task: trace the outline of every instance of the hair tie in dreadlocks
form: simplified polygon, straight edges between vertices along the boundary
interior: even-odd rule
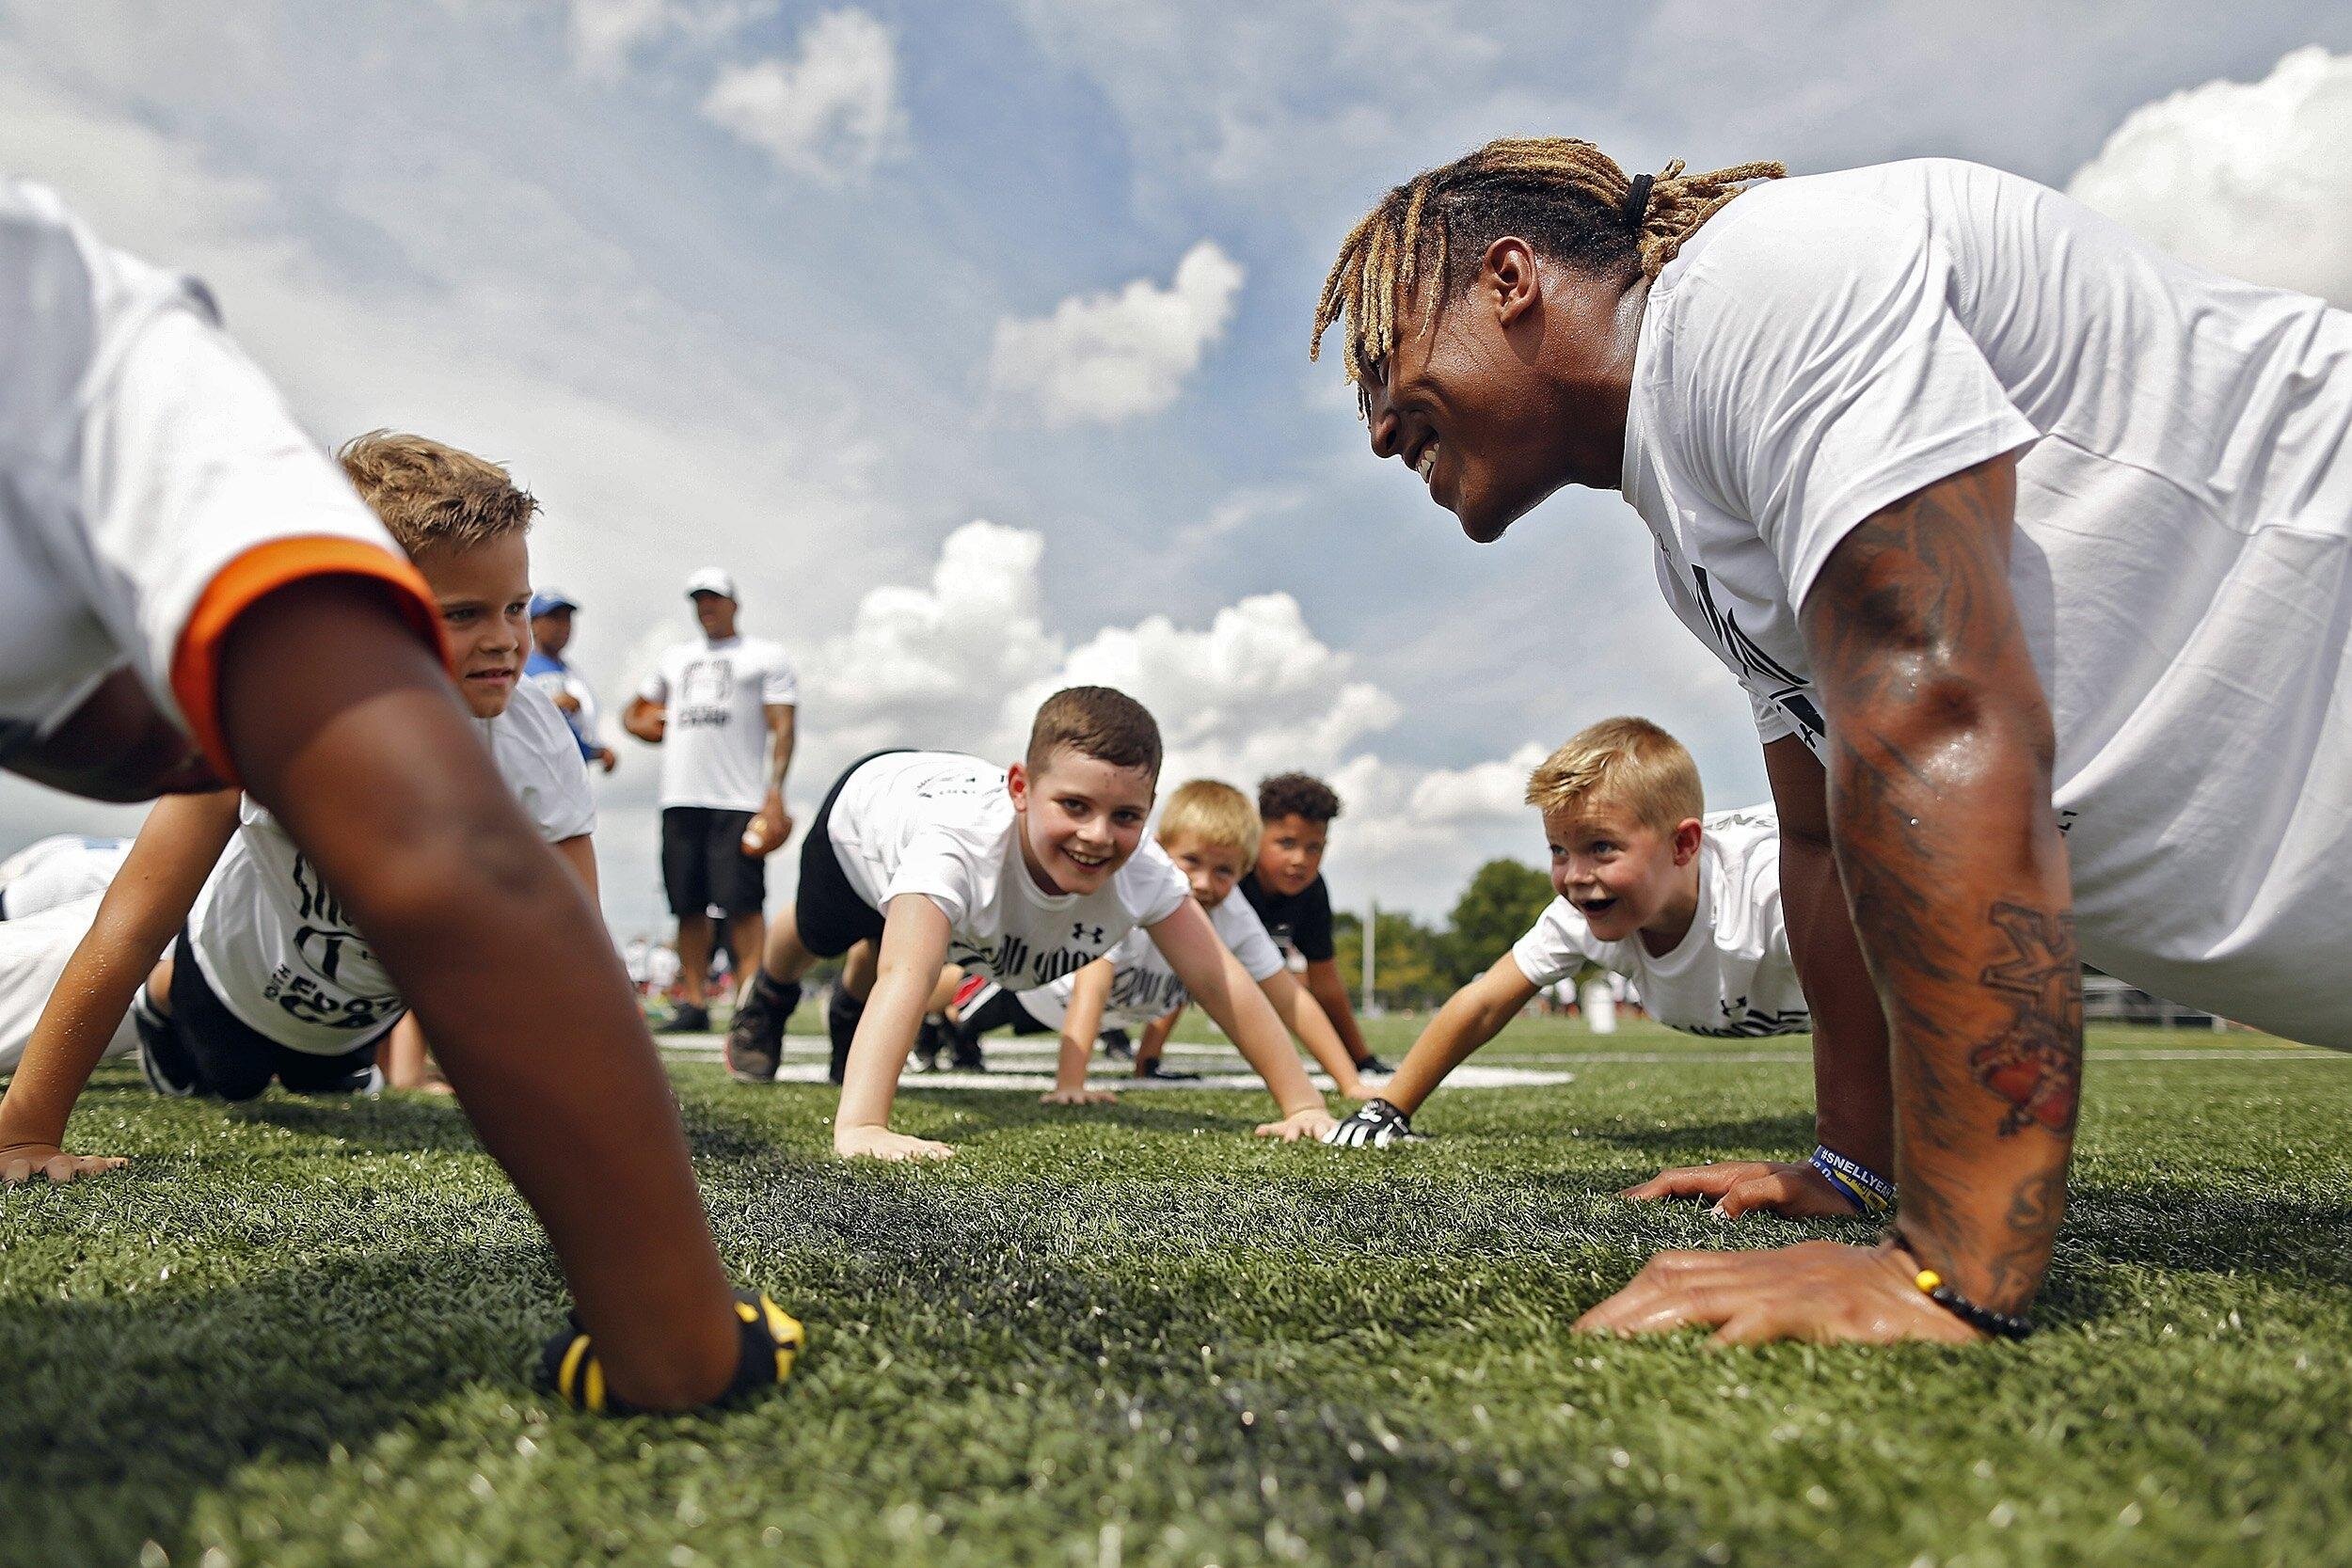
[[[1650,192],[1655,181],[1652,175],[1645,173],[1633,177],[1624,207],[1624,213],[1628,225],[1638,231],[1643,224]]]

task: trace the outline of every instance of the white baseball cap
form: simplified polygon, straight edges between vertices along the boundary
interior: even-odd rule
[[[690,598],[700,594],[708,593],[732,600],[739,598],[733,578],[723,568],[707,567],[697,571],[687,580],[686,593]]]

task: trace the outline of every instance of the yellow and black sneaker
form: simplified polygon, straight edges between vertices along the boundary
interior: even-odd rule
[[[738,1367],[727,1387],[704,1408],[723,1407],[786,1382],[805,1341],[803,1326],[761,1292],[739,1290],[734,1295],[734,1309],[739,1322],[740,1342]],[[543,1351],[539,1366],[544,1378],[565,1402],[593,1413],[622,1415],[644,1413],[609,1394],[605,1375],[591,1338],[573,1315],[565,1331],[552,1337]]]

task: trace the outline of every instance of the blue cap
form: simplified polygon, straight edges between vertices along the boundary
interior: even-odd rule
[[[575,610],[579,608],[577,602],[560,589],[549,587],[534,592],[529,605],[529,616],[534,619],[560,610]]]

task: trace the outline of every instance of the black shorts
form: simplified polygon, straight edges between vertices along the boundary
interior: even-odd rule
[[[873,752],[855,761],[834,782],[808,830],[802,849],[799,889],[795,902],[795,919],[801,944],[818,958],[838,957],[861,941],[879,941],[884,926],[883,914],[870,906],[849,880],[830,837],[830,817],[844,784],[858,768],[881,756],[896,754],[911,749],[894,748]]]
[[[988,982],[973,994],[970,1004],[961,1008],[958,1028],[966,1037],[976,1037],[997,1029],[1008,1028],[1018,1037],[1054,1032],[1050,1026],[1034,1017],[1013,992],[993,982]]]
[[[765,908],[766,860],[743,852],[740,840],[756,813],[681,806],[663,808],[661,855],[664,886],[672,913],[679,918],[707,915],[714,908],[730,916],[758,913]]]
[[[347,1052],[327,1056],[292,1050],[257,1032],[230,1011],[205,981],[183,929],[174,946],[168,1027],[195,1063],[198,1094],[237,1102],[257,1098],[274,1080],[296,1093],[350,1092],[358,1088],[374,1063],[383,1029]]]

